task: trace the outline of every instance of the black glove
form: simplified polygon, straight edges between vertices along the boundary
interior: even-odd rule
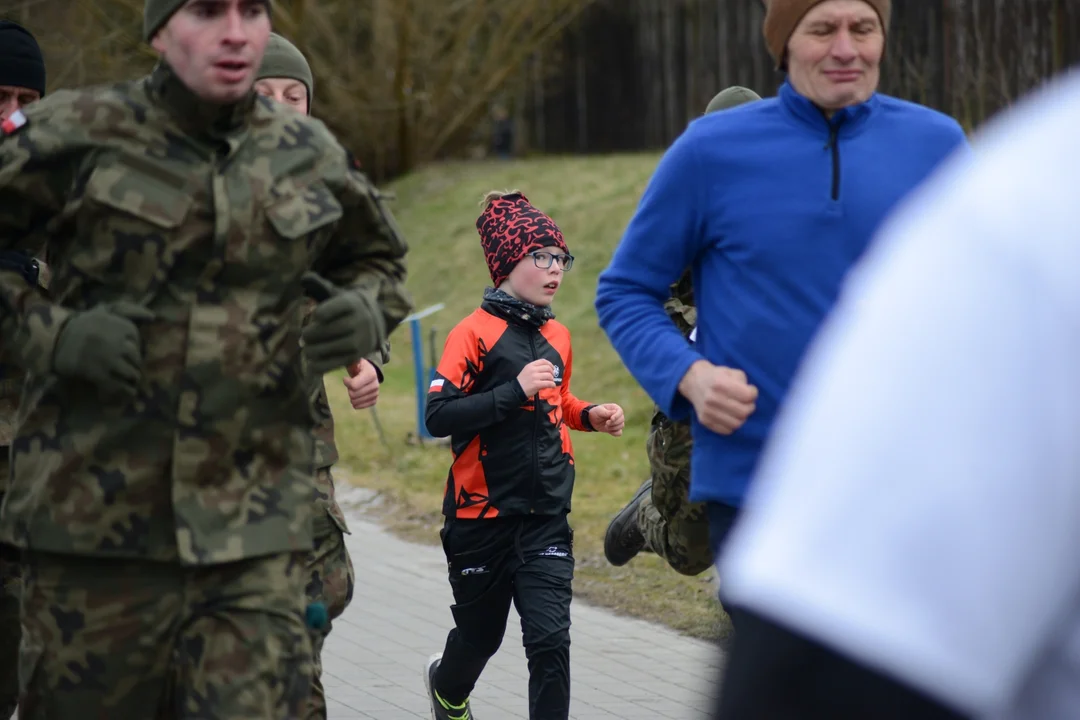
[[[322,375],[336,368],[344,368],[378,349],[385,338],[385,322],[381,313],[363,293],[343,291],[315,273],[309,272],[302,277],[302,284],[306,295],[318,302],[302,335],[304,352],[311,372],[317,375]]]
[[[75,313],[67,320],[57,340],[53,360],[53,370],[62,377],[86,379],[110,395],[134,396],[142,375],[142,356],[139,331],[134,322],[153,319],[153,313],[146,308],[129,303],[122,302],[111,305],[98,306],[88,311]]]

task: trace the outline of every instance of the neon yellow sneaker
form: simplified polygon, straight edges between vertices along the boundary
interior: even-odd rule
[[[472,713],[468,697],[459,704],[453,704],[442,698],[434,687],[434,677],[442,657],[442,653],[436,653],[429,657],[426,665],[424,679],[431,706],[431,714],[432,720],[476,720]]]

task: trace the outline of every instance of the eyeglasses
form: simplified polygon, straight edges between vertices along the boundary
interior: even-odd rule
[[[573,264],[574,256],[566,254],[556,254],[540,251],[526,253],[533,258],[535,266],[541,269],[547,269],[551,268],[553,262],[557,262],[560,269],[564,271],[569,271]]]

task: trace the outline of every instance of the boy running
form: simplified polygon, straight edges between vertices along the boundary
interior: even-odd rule
[[[476,224],[494,287],[486,289],[481,306],[451,330],[429,392],[425,423],[433,436],[450,436],[454,460],[447,479],[443,511],[446,518],[441,534],[455,604],[450,606],[457,626],[449,632],[444,651],[429,658],[424,674],[434,720],[472,720],[469,697],[489,658],[495,654],[504,635],[512,601],[519,612],[529,671],[530,719],[565,720],[569,715],[570,683],[569,660],[573,532],[567,520],[576,472],[569,429],[622,435],[624,415],[618,404],[588,404],[570,392],[572,357],[569,329],[555,320],[550,305],[573,261],[558,225],[517,191],[488,193]]]

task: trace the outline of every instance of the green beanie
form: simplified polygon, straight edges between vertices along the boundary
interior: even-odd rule
[[[144,0],[143,36],[145,41],[149,42],[157,32],[171,17],[177,11],[185,4],[188,0]]]
[[[304,56],[296,46],[282,36],[272,32],[266,47],[261,65],[255,77],[255,81],[271,78],[285,78],[299,81],[304,84],[307,90],[309,111],[313,102],[313,75],[309,64]]]
[[[149,42],[157,32],[187,0],[144,0],[143,36],[145,41]]]
[[[718,93],[708,104],[704,114],[709,114],[713,112],[727,109],[750,102],[762,99],[759,95],[750,89],[740,86],[732,86]]]

